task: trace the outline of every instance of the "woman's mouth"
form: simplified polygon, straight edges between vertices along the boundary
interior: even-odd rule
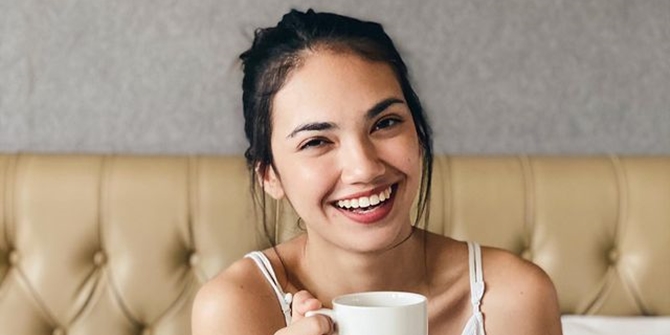
[[[388,214],[392,208],[395,192],[397,188],[397,184],[394,184],[379,192],[368,196],[364,196],[336,201],[333,205],[349,218],[360,223],[372,223],[380,220]]]
[[[390,186],[378,194],[374,194],[368,197],[367,196],[350,199],[343,200],[339,200],[336,204],[337,207],[344,209],[355,211],[365,211],[371,209],[388,200],[389,200],[392,193],[392,187]]]

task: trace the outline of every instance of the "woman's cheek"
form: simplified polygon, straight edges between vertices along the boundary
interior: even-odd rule
[[[309,158],[311,159],[299,160],[295,160],[295,164],[293,164],[293,171],[290,172],[294,176],[293,185],[303,190],[310,189],[314,192],[322,193],[326,191],[322,189],[324,184],[328,184],[329,180],[331,180],[336,173],[336,164],[330,160],[315,158]]]

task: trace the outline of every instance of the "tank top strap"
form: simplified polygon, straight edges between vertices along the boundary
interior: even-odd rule
[[[474,242],[467,242],[469,254],[469,271],[471,294],[471,301],[473,309],[473,314],[470,319],[465,328],[463,334],[471,334],[484,335],[483,318],[480,307],[485,288],[483,277],[481,250],[480,245]]]
[[[259,251],[254,251],[245,255],[245,258],[249,258],[253,260],[275,292],[285,318],[287,327],[291,321],[291,313],[292,293],[284,293],[280,285],[270,262],[266,255]]]

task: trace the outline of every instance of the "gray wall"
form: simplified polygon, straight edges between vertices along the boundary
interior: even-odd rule
[[[563,154],[613,153],[628,154],[670,154],[670,0],[590,0],[576,1],[544,0],[316,1],[172,1],[98,0],[76,1],[0,0],[0,151],[128,153],[195,153],[240,154],[246,145],[242,132],[240,74],[236,56],[250,45],[254,27],[273,25],[288,8],[331,10],[382,22],[405,56],[418,91],[434,124],[437,153],[530,153]]]

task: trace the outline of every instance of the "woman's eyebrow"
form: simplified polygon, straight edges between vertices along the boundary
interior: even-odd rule
[[[305,131],[319,131],[333,129],[338,127],[334,124],[329,122],[312,122],[314,123],[309,123],[303,124],[295,128],[287,137],[288,138],[292,138],[297,134],[300,132]]]
[[[320,131],[334,129],[338,128],[336,124],[329,122],[314,122],[310,123],[303,124],[297,127],[289,134],[288,134],[287,138],[292,138],[299,133],[303,131]],[[372,119],[388,108],[390,106],[397,103],[403,104],[406,103],[402,100],[394,97],[382,100],[369,109],[366,113],[366,119]]]
[[[383,100],[374,105],[374,106],[367,111],[366,116],[368,119],[372,119],[385,110],[390,106],[397,103],[404,104],[405,102],[398,98],[392,97]]]

